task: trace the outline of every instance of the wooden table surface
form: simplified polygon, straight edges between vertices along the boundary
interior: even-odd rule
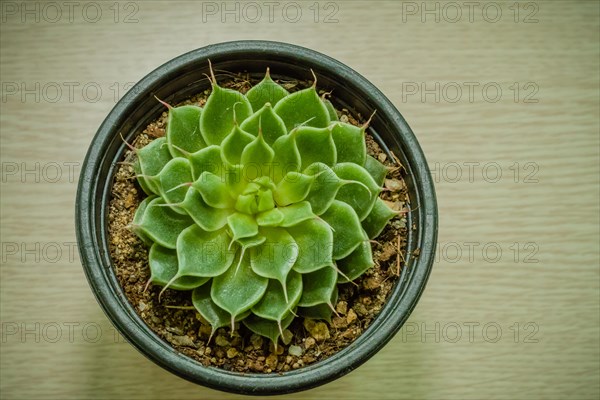
[[[597,399],[599,395],[599,9],[598,1],[475,2],[319,1],[243,3],[146,1],[120,2],[1,2],[1,248],[1,396],[7,399],[169,398],[202,399],[241,398],[190,384],[154,365],[118,336],[96,302],[84,276],[75,247],[74,206],[77,179],[87,147],[103,118],[131,85],[159,65],[184,52],[213,43],[239,39],[272,39],[298,44],[326,53],[354,68],[383,90],[411,124],[429,160],[439,198],[440,230],[436,262],[425,294],[405,327],[388,346],[358,370],[330,384],[285,399],[565,399]]]

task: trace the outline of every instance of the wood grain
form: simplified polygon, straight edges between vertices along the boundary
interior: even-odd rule
[[[206,7],[222,3],[182,1],[107,2],[77,3],[70,23],[64,4],[61,18],[43,2],[29,2],[34,14],[21,14],[21,2],[3,2],[0,42],[2,96],[0,117],[2,174],[0,202],[2,255],[0,295],[2,329],[0,383],[2,399],[188,398],[241,398],[189,384],[154,365],[117,337],[97,304],[85,280],[77,255],[69,253],[75,243],[73,220],[76,179],[88,145],[101,121],[128,86],[162,63],[186,51],[212,43],[248,38],[286,41],[316,49],[350,65],[377,85],[399,108],[416,133],[431,165],[439,198],[440,230],[438,258],[425,294],[404,329],[385,349],[356,371],[334,383],[300,394],[285,396],[290,399],[526,399],[597,399],[600,394],[599,303],[599,6],[597,1],[546,1],[516,3],[521,13],[514,23],[514,2],[477,3],[471,23],[466,5],[458,2],[463,17],[452,23],[456,15],[445,2],[346,1],[316,2],[321,11],[315,23],[313,2],[299,2],[302,18],[293,24],[291,8],[284,19],[281,1],[271,21],[262,1],[263,15],[253,24],[249,8],[236,24],[234,15],[208,14]],[[325,16],[337,7],[336,22],[324,23]],[[421,7],[435,10],[438,3],[440,22]],[[103,11],[98,23],[93,21],[96,4]],[[502,16],[493,24],[494,8],[501,8]]]

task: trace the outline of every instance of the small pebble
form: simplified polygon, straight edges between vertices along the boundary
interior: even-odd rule
[[[352,324],[353,322],[357,320],[357,315],[353,309],[351,309],[348,311],[348,315],[346,316],[346,320],[348,324]]]
[[[175,345],[196,348],[198,347],[189,336],[185,336],[173,335],[171,337],[171,342]]]
[[[287,329],[286,328],[283,332],[282,341],[284,344],[288,345],[291,341],[293,337],[293,335],[291,331]]]
[[[222,335],[218,335],[215,339],[215,343],[219,346],[223,347],[231,345],[230,344],[230,342]]]
[[[308,349],[313,348],[316,343],[315,339],[311,337],[307,337],[305,341],[305,348]]]
[[[363,287],[368,290],[373,290],[378,289],[381,285],[381,281],[379,277],[380,276],[375,275],[368,278],[363,281]]]
[[[331,337],[327,325],[323,322],[319,321],[319,322],[309,319],[304,319],[304,326],[312,337],[317,341],[321,342]]]
[[[301,347],[300,346],[292,345],[288,348],[288,353],[293,356],[299,357],[301,356],[303,352]]]
[[[347,318],[345,317],[340,317],[342,316],[338,317],[334,317],[332,321],[332,326],[339,329],[340,328],[344,328],[348,325]]]
[[[227,350],[227,357],[231,359],[238,355],[238,352],[236,348],[232,347]]]
[[[270,342],[269,343],[269,351],[274,354],[279,355],[283,354],[284,349],[283,346],[277,345],[279,346],[275,346],[275,345],[272,341]]]
[[[383,200],[384,203],[390,208],[395,211],[401,211],[403,208],[403,203],[399,201],[395,201],[393,202],[391,201]]]
[[[337,303],[336,310],[339,314],[344,315],[346,314],[348,305],[346,301],[341,301]]]
[[[250,369],[258,372],[262,372],[264,368],[263,364],[261,362],[255,361],[256,362],[251,362],[249,365]]]
[[[250,342],[254,349],[260,349],[263,345],[263,339],[261,336],[254,334],[253,334],[250,339]]]
[[[386,179],[384,184],[386,188],[392,191],[399,191],[402,189],[403,185],[401,180],[395,179]]]
[[[242,342],[242,338],[238,336],[236,338],[235,336],[231,342],[231,346],[236,347],[241,347]]]
[[[202,324],[201,324],[198,332],[198,336],[202,338],[207,339],[209,338],[212,332],[212,328],[209,326]]]
[[[355,303],[353,307],[353,308],[358,315],[360,316],[364,316],[368,314],[368,310],[366,308],[364,304],[360,303]]]
[[[277,365],[278,361],[277,357],[275,354],[271,354],[266,358],[265,363],[270,369],[275,369]]]

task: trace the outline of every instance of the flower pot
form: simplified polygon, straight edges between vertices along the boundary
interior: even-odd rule
[[[425,287],[433,261],[437,235],[437,208],[433,184],[425,158],[413,133],[399,112],[381,92],[363,77],[342,63],[312,50],[288,44],[264,41],[238,41],[208,46],[177,57],[153,71],[134,86],[114,107],[100,127],[89,148],[80,177],[76,203],[76,220],[79,249],[83,266],[90,285],[100,305],[120,333],[143,354],[162,367],[186,379],[205,386],[231,392],[260,395],[296,392],[327,383],[353,370],[379,351],[394,335],[408,318]],[[208,73],[208,59],[215,69],[261,75],[268,66],[277,75],[302,80],[312,79],[311,68],[319,79],[319,87],[334,91],[333,104],[339,108],[346,108],[357,114],[368,115],[377,110],[368,131],[386,152],[393,151],[407,171],[406,180],[412,210],[407,217],[409,227],[407,255],[419,249],[420,255],[409,260],[383,309],[361,336],[330,358],[302,368],[282,373],[262,374],[236,373],[204,365],[176,351],[147,326],[128,301],[118,281],[111,262],[108,244],[107,217],[112,182],[118,160],[122,160],[126,147],[122,137],[129,141],[163,112],[163,106],[157,102],[154,96],[175,104],[210,87],[204,75]]]

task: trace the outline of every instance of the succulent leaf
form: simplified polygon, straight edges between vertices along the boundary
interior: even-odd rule
[[[263,212],[257,215],[256,219],[259,226],[268,227],[279,226],[284,218],[284,214],[278,208],[274,208]]]
[[[237,266],[233,265],[224,273],[213,278],[211,289],[211,297],[216,305],[228,312],[231,316],[232,324],[236,317],[249,310],[260,301],[264,294],[268,285],[268,279],[257,275],[250,266],[248,258],[239,256],[237,262]]]
[[[231,231],[233,235],[233,240],[238,240],[240,239],[252,237],[258,234],[258,225],[255,219],[250,216],[250,215],[238,212],[230,215],[227,219],[228,224]]]
[[[336,304],[338,299],[338,289],[336,285],[333,292],[330,303],[323,303],[308,307],[298,307],[297,310],[298,315],[306,318],[315,319],[320,319],[325,320],[331,323],[332,310],[330,304]]]
[[[332,133],[333,141],[334,141],[337,153],[337,163],[347,162],[354,163],[360,166],[364,165],[366,158],[366,146],[364,138],[365,133],[363,129],[347,123],[339,122],[334,124],[333,123]]]
[[[373,265],[372,252],[370,243],[368,241],[364,241],[348,256],[344,259],[338,260],[337,265],[338,268],[341,272],[338,282],[343,283],[354,280],[360,276]]]
[[[233,200],[229,193],[227,185],[220,177],[212,173],[204,171],[200,176],[192,185],[193,189],[197,190],[201,195],[203,199],[209,206],[220,209],[225,209],[230,208],[234,205]]]
[[[198,311],[211,325],[213,334],[218,328],[231,324],[231,317],[229,313],[216,305],[211,296],[211,285],[206,284],[195,288],[192,294],[192,303]],[[248,316],[249,312],[247,312],[239,315],[235,320],[240,320]]]
[[[388,172],[387,168],[380,162],[371,156],[367,154],[364,167],[369,173],[372,177],[378,186],[382,186],[384,182],[386,176]]]
[[[329,209],[320,217],[324,220],[333,228],[333,259],[337,260],[346,257],[363,241],[368,239],[353,208],[347,204],[338,200],[334,200]]]
[[[138,228],[143,235],[164,247],[171,249],[176,249],[177,239],[184,229],[193,224],[193,220],[187,215],[182,215],[175,212],[168,207],[166,207],[163,199],[159,197],[151,201],[146,208]]]
[[[281,137],[276,140],[273,145],[274,154],[273,161],[273,181],[277,183],[283,179],[288,172],[299,172],[301,164],[300,154],[296,144],[295,132]]]
[[[223,88],[214,83],[212,84],[213,90],[207,101],[200,118],[200,130],[205,142],[210,145],[220,145],[225,137],[231,132],[237,121],[242,121],[252,114],[252,108],[246,96],[235,90]]]
[[[270,280],[265,294],[259,303],[252,308],[252,312],[259,317],[278,322],[280,322],[288,316],[290,312],[294,309],[302,294],[302,276],[294,271],[291,271],[288,276],[286,286],[287,290],[285,292],[279,282]],[[288,297],[286,300],[286,292]]]
[[[301,159],[301,166],[302,170],[306,169],[312,164],[318,162],[323,163],[331,167],[335,165],[337,156],[335,145],[332,135],[332,128],[326,128],[300,127],[295,131],[296,139],[296,143]]]
[[[259,335],[269,338],[272,342],[276,344],[284,329],[285,329],[290,325],[294,318],[294,314],[290,313],[281,323],[259,317],[253,314],[251,314],[243,320],[243,324],[253,332]]]
[[[390,219],[397,215],[398,213],[387,206],[381,199],[377,198],[373,207],[371,211],[367,217],[362,221],[362,225],[369,238],[373,239],[379,235],[382,231]]]
[[[151,178],[157,176],[165,165],[170,161],[171,158],[165,137],[153,141],[141,149],[137,150],[137,159],[134,165],[134,169],[138,177],[138,181],[143,190],[149,195],[160,193],[158,187],[153,183]]]
[[[259,235],[252,237],[239,239],[237,242],[242,246],[242,249],[245,255],[246,248],[247,249],[261,245],[266,241],[266,237]]]
[[[304,274],[312,272],[325,267],[333,265],[333,257],[332,250],[333,234],[331,228],[323,220],[317,219],[310,219],[288,229],[288,231],[298,245],[298,256],[293,266],[294,271]]]
[[[191,167],[193,180],[197,180],[203,172],[209,172],[218,176],[221,176],[222,170],[221,147],[212,145],[198,151],[188,156]]]
[[[327,267],[308,273],[302,275],[303,285],[302,297],[298,303],[298,306],[303,307],[310,307],[322,304],[331,304],[331,299],[334,291],[337,286],[338,275],[336,270],[332,267]]]
[[[210,278],[206,277],[186,276],[182,276],[176,280],[172,281],[177,274],[179,265],[176,251],[165,248],[157,244],[153,244],[149,253],[149,264],[151,272],[151,281],[161,286],[165,286],[171,282],[169,287],[176,290],[191,290],[206,283]]]
[[[232,165],[240,164],[241,162],[242,153],[248,144],[252,142],[255,138],[254,136],[247,132],[237,125],[236,125],[231,132],[223,141],[221,145],[221,152],[223,160]]]
[[[274,110],[281,118],[284,122],[288,131],[301,126],[307,126],[319,128],[323,128],[327,127],[330,121],[329,114],[325,105],[320,99],[314,86],[313,87],[298,91],[289,95],[282,99],[275,105]]]
[[[243,150],[241,157],[241,163],[245,169],[245,174],[247,179],[252,180],[270,176],[270,171],[271,165],[274,155],[274,151],[265,141],[261,133],[250,143]]]
[[[312,185],[306,199],[311,205],[313,211],[316,215],[320,215],[327,210],[335,199],[340,188],[344,185],[348,183],[340,179],[331,168],[322,163],[312,163],[304,172],[305,174],[315,176],[315,180]]]
[[[189,188],[190,187],[184,184],[192,182],[191,166],[187,159],[178,157],[173,159],[166,164],[158,176],[160,184],[160,190],[162,198],[166,201],[166,203],[175,205],[184,201]],[[176,212],[183,214],[188,214],[178,206],[172,206],[171,208]]]
[[[263,80],[256,85],[247,92],[246,96],[252,106],[252,110],[259,111],[262,107],[268,103],[275,105],[283,98],[289,95],[289,92],[284,88],[278,84],[270,77],[269,71],[267,68],[267,72]]]
[[[305,201],[301,201],[294,204],[284,207],[280,207],[279,210],[283,215],[283,218],[279,225],[282,227],[291,227],[296,225],[302,222],[315,217],[315,214],[313,214],[311,206],[309,202]]]
[[[260,233],[266,237],[266,241],[261,247],[253,247],[251,250],[251,265],[254,272],[263,277],[276,280],[280,283],[287,299],[286,286],[287,277],[295,262],[298,256],[298,246],[294,239],[285,229],[279,228],[264,228]]]
[[[367,171],[358,165],[351,163],[339,163],[333,169],[337,176],[344,180],[361,183],[358,185],[345,185],[339,189],[336,199],[344,202],[352,206],[360,220],[363,220],[369,213],[381,190]]]
[[[378,236],[390,219],[397,215],[379,197],[388,168],[366,154],[365,129],[338,121],[336,110],[328,100],[319,97],[315,86],[290,94],[268,76],[244,95],[234,90],[220,87],[212,75],[212,91],[203,109],[193,106],[169,107],[166,137],[155,140],[136,152],[134,167],[139,184],[149,196],[141,202],[130,226],[148,247],[151,282],[166,289],[192,291],[192,304],[215,330],[239,321],[254,332],[271,339],[275,343],[297,315],[329,321],[338,296],[338,284],[356,279],[374,264],[369,240]]]
[[[257,111],[242,123],[241,128],[247,132],[255,136],[259,136],[259,130],[263,134],[265,141],[271,146],[278,138],[287,134],[287,130],[284,122],[274,111],[270,103],[266,103],[262,108]]]
[[[141,224],[147,208],[148,204],[152,201],[158,197],[154,195],[150,195],[150,196],[144,199],[139,205],[134,216],[132,223],[132,227],[138,237],[143,241],[146,246],[151,247],[153,244],[153,240],[148,237],[139,227]]]
[[[305,199],[315,179],[315,175],[307,175],[293,171],[286,174],[282,181],[279,182],[273,196],[278,206],[287,206],[291,204],[299,202]]]
[[[193,190],[188,190],[185,198],[180,207],[190,216],[199,227],[206,231],[214,231],[223,228],[227,223],[227,219],[230,214],[230,210],[210,207],[203,199],[199,191]]]
[[[189,276],[212,277],[221,275],[230,268],[234,258],[234,253],[227,248],[230,242],[228,235],[224,230],[209,232],[203,230],[197,225],[192,225],[181,232],[177,241],[177,253],[179,261],[179,267],[177,276]]]
[[[323,99],[323,103],[324,103],[329,115],[330,121],[339,121],[339,118],[335,109],[335,108],[331,102],[327,99]]]
[[[202,110],[200,107],[189,105],[169,109],[166,133],[168,148],[172,157],[181,157],[185,156],[184,150],[187,153],[193,153],[205,147],[206,144],[200,132],[199,122]]]
[[[228,189],[228,193],[232,199],[237,198],[242,192],[246,187],[249,182],[247,178],[246,171],[243,165],[239,164],[235,165],[230,165],[224,166],[222,179]]]

